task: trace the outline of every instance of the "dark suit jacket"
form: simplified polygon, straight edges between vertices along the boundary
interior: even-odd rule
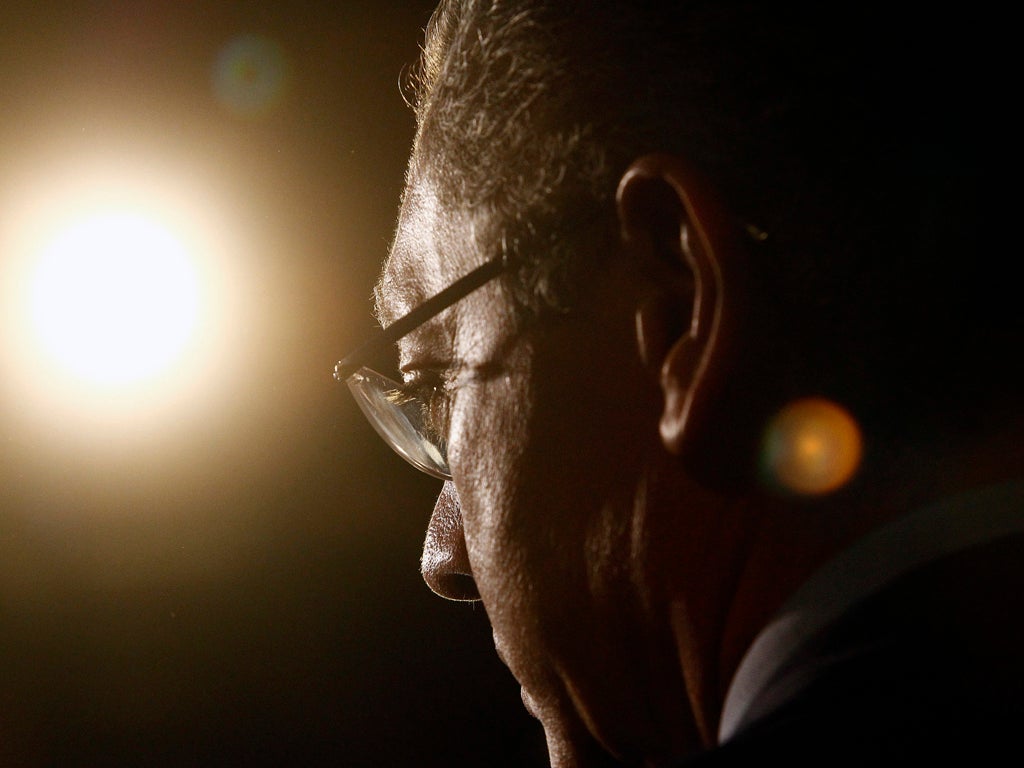
[[[1024,533],[1016,531],[921,564],[860,601],[801,643],[785,665],[775,672],[752,704],[753,717],[725,744],[682,764],[696,766],[783,764],[789,766],[884,765],[1023,765],[1024,757]]]

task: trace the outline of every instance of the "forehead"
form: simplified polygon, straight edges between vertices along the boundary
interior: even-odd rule
[[[406,191],[400,212],[394,241],[376,289],[377,315],[382,325],[386,327],[440,289],[441,282],[439,274],[441,245],[441,217],[438,200],[432,189],[422,184],[409,186]]]
[[[422,179],[410,183],[403,198],[393,245],[376,289],[378,320],[386,326],[438,293],[468,271],[492,255],[480,234],[483,216],[445,209],[434,184]]]
[[[443,198],[429,182],[411,182],[403,199],[394,243],[376,291],[378,320],[386,326],[418,307],[497,254],[501,244],[499,219],[480,207],[445,206]],[[446,363],[472,367],[492,360],[506,341],[516,336],[518,325],[516,305],[498,281],[492,280],[472,291],[398,341],[400,367]]]

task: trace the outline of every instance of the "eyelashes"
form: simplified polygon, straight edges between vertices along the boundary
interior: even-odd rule
[[[474,367],[455,364],[446,366],[405,368],[405,382],[392,381],[393,386],[387,393],[388,399],[394,404],[401,407],[415,422],[417,430],[431,443],[445,454],[451,433],[456,393],[464,387],[480,384],[502,377],[507,381],[510,374],[507,366],[500,364],[481,364]]]
[[[415,403],[419,410],[423,427],[432,440],[446,445],[451,425],[452,404],[455,390],[451,379],[437,374],[420,374],[389,394],[394,403],[404,406]]]

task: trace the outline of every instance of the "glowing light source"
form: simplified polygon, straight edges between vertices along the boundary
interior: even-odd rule
[[[29,163],[1,189],[0,258],[0,417],[59,440],[88,441],[113,447],[170,429],[183,429],[224,409],[242,335],[249,324],[246,274],[241,272],[239,226],[214,185],[153,155],[126,158],[123,152],[117,159],[103,154],[91,161],[55,157],[49,164]]]
[[[764,470],[770,482],[795,493],[811,495],[834,491],[848,482],[860,464],[863,449],[860,429],[851,415],[839,405],[823,398],[807,398],[790,403],[777,414],[771,422],[766,433],[762,457]]]
[[[129,384],[160,373],[174,363],[195,330],[200,305],[197,273],[182,243],[161,223],[134,212],[95,213],[62,229],[45,248],[34,269],[29,287],[29,308],[32,327],[47,353],[71,374],[89,382],[106,385]]]

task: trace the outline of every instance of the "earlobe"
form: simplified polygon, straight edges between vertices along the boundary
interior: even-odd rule
[[[698,443],[719,373],[727,361],[732,320],[738,309],[742,272],[735,263],[739,256],[731,218],[708,184],[678,156],[650,155],[636,160],[621,178],[617,194],[617,204],[624,247],[653,276],[656,286],[653,296],[642,303],[636,313],[637,341],[641,356],[662,390],[663,408],[659,424],[660,439],[668,451],[681,456]]]

